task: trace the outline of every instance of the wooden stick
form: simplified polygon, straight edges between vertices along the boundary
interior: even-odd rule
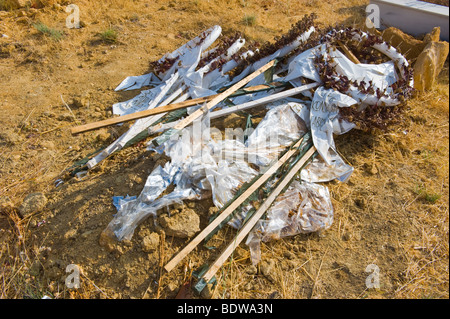
[[[356,64],[360,64],[360,62],[353,53],[349,50],[347,46],[340,41],[337,41],[339,45],[346,55],[352,62]]]
[[[280,183],[264,202],[251,218],[247,222],[236,236],[232,243],[227,247],[203,276],[202,278],[207,284],[211,279],[222,266],[234,250],[242,241],[245,237],[253,228],[257,222],[270,207],[277,197],[290,182],[297,173],[315,152],[317,150],[313,145],[298,162],[294,166]]]
[[[240,111],[260,105],[270,103],[278,100],[296,95],[300,93],[314,88],[320,84],[315,82],[310,84],[304,85],[300,87],[294,88],[281,92],[274,94],[252,101],[239,105],[232,106],[221,110],[210,112],[210,119],[214,119],[220,117],[221,117]]]
[[[154,115],[168,112],[192,106],[205,103],[210,101],[214,98],[219,96],[220,94],[219,94],[193,99],[186,101],[158,107],[121,116],[104,120],[86,124],[77,126],[71,129],[71,133],[74,135],[96,129],[130,121],[143,118]],[[244,88],[244,91],[249,93],[260,90],[271,88],[271,85],[280,87],[281,83],[275,82],[270,85],[259,85],[247,88]]]
[[[197,119],[203,116],[204,112],[210,109],[231,95],[236,91],[275,65],[276,60],[274,59],[240,81],[233,85],[225,91],[221,93],[216,96],[203,107],[194,112],[179,122],[174,127],[171,131],[166,131],[166,134],[160,136],[151,142],[155,145],[158,146],[170,139],[173,134],[175,134],[193,122]]]
[[[208,235],[218,226],[256,190],[261,186],[290,158],[296,153],[297,149],[301,144],[303,140],[303,137],[273,165],[263,174],[244,192],[237,198],[215,219],[205,228],[166,265],[164,268],[169,272],[188,254]]]
[[[315,82],[310,84],[304,85],[300,87],[294,88],[265,97],[256,100],[222,109],[221,110],[213,111],[209,114],[211,120],[218,118],[223,117],[236,112],[241,111],[264,104],[267,104],[278,100],[296,95],[300,93],[314,88],[320,84]],[[148,132],[155,133],[159,131],[172,128],[177,125],[179,121],[176,121],[163,124],[161,123],[154,127]]]

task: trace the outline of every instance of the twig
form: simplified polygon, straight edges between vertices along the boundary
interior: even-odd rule
[[[311,297],[309,298],[312,298],[314,294],[317,283],[319,277],[323,262],[324,258],[328,251],[328,247],[327,249],[322,257],[316,277],[314,281],[313,287],[311,293]]]
[[[52,129],[42,132],[38,133],[41,135],[49,133],[62,128],[69,126],[69,124],[65,124],[67,125],[60,125]]]
[[[24,126],[26,122],[34,111],[35,111],[36,107],[35,106],[32,110],[24,120],[22,121],[23,123],[19,131],[21,131]]]
[[[62,95],[60,96],[62,101],[69,111],[73,117],[76,123],[78,124],[81,122],[79,122],[69,106],[64,100]]]
[[[164,250],[165,238],[165,234],[163,231],[161,234],[160,246],[159,257],[160,257],[159,264],[159,274],[157,292],[156,299],[159,299],[160,295],[161,285],[161,280],[163,276],[164,258]]]
[[[98,286],[94,284],[94,282],[89,279],[83,272],[84,271],[81,271],[81,275],[83,275],[97,290],[109,299],[111,299],[106,293],[101,290]]]

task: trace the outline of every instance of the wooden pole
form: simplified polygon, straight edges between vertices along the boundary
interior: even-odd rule
[[[175,134],[202,116],[203,116],[204,112],[210,109],[231,95],[236,91],[275,65],[276,60],[272,60],[254,72],[232,86],[222,93],[221,93],[216,96],[211,100],[205,104],[205,106],[199,109],[183,119],[176,125],[171,130],[167,131],[162,135],[152,141],[154,145],[158,146],[170,139],[173,134]]]
[[[247,222],[239,232],[231,243],[215,261],[208,271],[202,277],[207,284],[211,279],[222,266],[234,250],[242,241],[245,237],[253,228],[257,222],[270,207],[277,197],[291,181],[298,172],[315,152],[316,149],[313,145],[298,162],[294,166],[287,175],[278,185],[255,213]]]
[[[360,64],[360,62],[353,53],[349,50],[347,46],[340,41],[337,41],[339,45],[344,52],[347,57],[354,63],[356,64]]]
[[[104,127],[139,119],[147,117],[154,115],[168,112],[192,106],[209,102],[215,98],[219,97],[220,94],[213,95],[189,100],[164,106],[158,107],[121,116],[104,120],[77,126],[71,128],[71,133],[74,135]],[[259,85],[243,89],[247,93],[249,93],[261,90],[268,89],[272,88],[272,86],[280,86],[281,84],[276,82],[269,85]]]
[[[284,163],[296,153],[297,149],[301,144],[303,140],[303,137],[272,166],[262,175],[244,192],[229,205],[224,211],[205,228],[166,265],[164,268],[169,272],[185,257],[207,236],[218,226],[252,194],[270,178]]]
[[[219,110],[210,112],[209,116],[210,120],[226,116],[233,113],[255,107],[261,105],[270,103],[278,100],[296,95],[300,93],[317,87],[320,84],[315,82],[313,83],[307,84],[299,87],[290,89],[277,93],[249,102],[229,107]],[[168,129],[173,128],[180,121],[175,121],[163,124],[161,123],[153,127],[152,128],[151,133],[154,133]]]

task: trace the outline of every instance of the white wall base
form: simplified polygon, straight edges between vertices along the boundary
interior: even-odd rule
[[[389,27],[395,27],[406,33],[416,36],[420,36],[431,32],[434,27],[441,27],[441,40],[449,41],[449,7],[442,6],[416,0],[370,0],[371,4],[377,4],[380,10],[380,20],[382,29]]]

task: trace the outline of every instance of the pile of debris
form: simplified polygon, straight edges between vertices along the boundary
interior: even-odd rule
[[[160,209],[189,200],[211,198],[218,210],[207,227],[196,234],[185,232],[177,235],[187,237],[196,236],[164,267],[169,272],[201,242],[208,239],[227,224],[239,230],[235,239],[200,277],[197,289],[202,290],[246,235],[253,263],[260,262],[260,242],[297,234],[324,231],[333,224],[333,210],[329,190],[320,183],[333,180],[346,181],[354,170],[338,155],[333,138],[333,134],[343,134],[353,129],[384,129],[399,120],[406,102],[413,94],[413,71],[406,58],[380,36],[352,28],[319,28],[315,23],[315,16],[310,14],[294,25],[288,33],[267,44],[248,43],[238,34],[221,38],[221,26],[214,26],[179,48],[153,63],[153,73],[126,78],[115,90],[133,90],[152,85],[131,100],[113,105],[113,112],[120,117],[72,128],[74,134],[104,126],[136,120],[127,132],[86,163],[85,169],[91,169],[110,155],[139,139],[152,136],[147,149],[169,156],[170,161],[154,169],[139,196],[114,198],[118,212],[103,232],[101,241],[113,238],[120,240],[131,238],[136,227],[149,216],[157,217]],[[267,113],[257,126],[253,128],[250,114],[242,127],[232,127],[221,130],[210,125],[212,120],[257,107],[265,107]]]

